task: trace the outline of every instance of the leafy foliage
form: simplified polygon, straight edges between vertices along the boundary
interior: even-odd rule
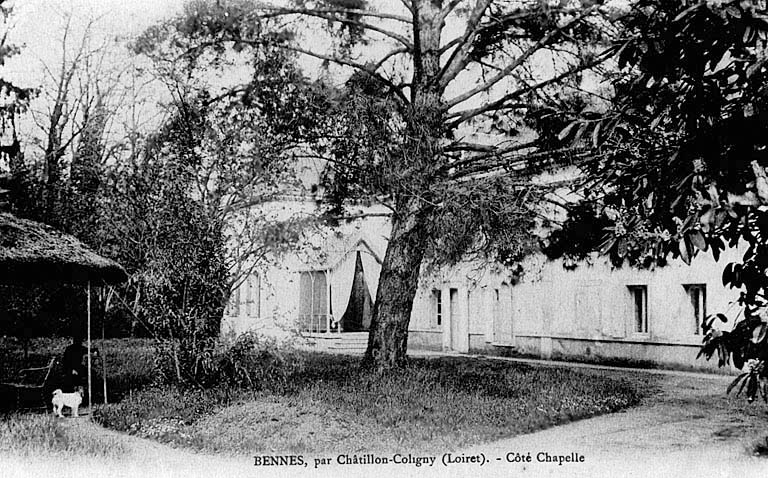
[[[605,230],[613,223],[603,214],[597,213],[593,205],[589,203],[580,203],[570,209],[563,227],[557,229],[550,233],[542,250],[551,259],[563,257],[566,267],[575,267],[576,263],[587,258],[589,254],[596,250],[603,239]],[[620,262],[624,257],[611,257]]]
[[[304,368],[304,358],[294,350],[279,346],[274,338],[265,337],[253,332],[239,335],[234,343],[226,347],[224,351],[213,357],[213,367],[208,371],[209,382],[218,384],[225,383],[229,386],[254,390],[286,391],[291,385],[290,380]]]
[[[154,141],[144,161],[124,173],[112,199],[111,222],[119,228],[110,239],[134,275],[129,287],[142,296],[132,311],[158,340],[158,352],[167,359],[164,369],[169,376],[181,380],[196,380],[201,354],[215,345],[227,295],[227,273],[224,261],[223,225],[210,216],[206,205],[194,196],[195,175],[200,159],[198,154],[201,128],[204,121],[198,110],[190,108],[169,121]]]
[[[560,90],[578,91],[580,74],[606,61],[600,47],[612,25],[606,19],[610,9],[589,1],[556,5],[541,1],[520,2],[471,0],[443,2],[429,0],[371,5],[360,0],[329,0],[322,2],[295,1],[283,6],[257,5],[242,10],[243,2],[212,2],[192,8],[163,32],[180,45],[191,62],[205,57],[206,53],[230,51],[259,55],[269,48],[283,52],[286,59],[307,59],[321,63],[311,82],[300,82],[300,90],[322,92],[326,99],[314,98],[307,111],[322,104],[325,120],[311,123],[314,131],[295,128],[303,153],[315,157],[324,168],[324,183],[315,191],[329,201],[329,216],[342,216],[345,202],[379,201],[392,209],[393,229],[379,287],[388,291],[374,305],[371,346],[366,359],[382,367],[403,364],[408,324],[420,266],[429,261],[452,263],[471,256],[511,263],[531,249],[530,229],[537,218],[536,204],[555,186],[531,183],[530,175],[568,158],[566,154],[551,153],[527,131],[512,126],[515,115],[557,105],[569,96]],[[259,100],[259,89],[245,86],[250,101],[268,106],[262,111],[279,122],[287,113]],[[493,132],[486,137],[474,137],[466,127]],[[343,84],[329,85],[327,78],[342,78]],[[322,41],[305,32],[317,32]],[[445,25],[460,25],[454,32]],[[298,107],[283,103],[292,112]],[[363,51],[375,43],[376,50]]]
[[[578,10],[573,4],[562,3],[558,4],[539,0],[515,1],[505,0],[490,3],[488,15],[488,22],[478,33],[478,37],[472,44],[473,49],[471,55],[475,59],[479,61],[492,57],[496,54],[503,54],[508,43],[518,43],[524,41],[539,41],[561,25],[563,12]],[[564,32],[574,42],[571,46],[576,47],[604,41],[604,31],[594,23],[588,22],[578,22]]]
[[[611,109],[599,119],[580,115],[560,133],[561,140],[584,143],[588,137],[595,152],[594,159],[585,165],[587,200],[603,209],[615,223],[607,228],[602,250],[619,259],[641,264],[662,263],[669,254],[688,263],[700,251],[710,251],[717,260],[722,250],[745,242],[748,246],[741,263],[727,264],[723,274],[723,284],[742,290],[739,300],[745,316],[728,332],[712,326],[717,316],[709,319],[701,355],[708,358],[718,353],[720,366],[732,363],[738,368],[748,367],[748,372],[738,378],[751,401],[758,394],[758,381],[764,381],[765,339],[763,316],[766,304],[768,256],[765,246],[768,218],[765,208],[768,190],[765,178],[768,98],[766,92],[768,45],[768,13],[764,2],[682,2],[663,0],[642,0],[631,5],[629,12],[621,20],[625,39],[615,44],[614,50],[620,70],[612,76],[616,96]],[[580,138],[573,138],[571,131],[580,130]]]
[[[207,386],[219,371],[213,364],[223,306],[232,291],[257,267],[269,260],[279,260],[279,252],[299,240],[311,221],[293,218],[273,219],[267,203],[286,194],[301,193],[300,173],[307,153],[302,144],[321,126],[328,123],[325,85],[309,82],[286,53],[262,44],[245,52],[238,48],[215,48],[211,51],[195,50],[191,45],[201,37],[191,34],[190,28],[201,35],[231,34],[236,25],[227,19],[237,4],[221,7],[203,3],[189,5],[186,15],[150,29],[134,45],[134,50],[149,57],[173,95],[173,113],[159,133],[149,139],[144,160],[128,170],[131,180],[117,188],[126,197],[118,202],[129,208],[127,216],[135,219],[124,225],[131,231],[120,248],[128,254],[127,261],[136,265],[136,280],[130,287],[130,295],[143,298],[136,312],[152,328],[167,359],[164,370],[179,381]],[[233,63],[250,67],[250,74],[244,84],[230,85],[223,93],[212,85],[211,74]],[[231,363],[234,374],[239,368]],[[179,59],[168,63],[167,57]]]
[[[465,185],[450,189],[440,198],[441,206],[430,220],[428,228],[430,240],[426,254],[431,265],[456,264],[463,260],[474,259],[484,262],[493,262],[513,266],[538,247],[538,237],[530,232],[537,228],[536,213],[529,206],[537,201],[539,192],[532,188],[522,192],[504,178],[500,177],[493,180],[469,182]],[[439,233],[449,229],[450,234]]]

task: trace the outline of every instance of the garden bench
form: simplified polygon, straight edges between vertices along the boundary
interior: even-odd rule
[[[36,407],[23,407],[26,408],[47,408],[48,404],[47,396],[53,376],[53,371],[57,362],[57,358],[52,358],[47,366],[27,368],[18,371],[19,380],[16,382],[8,382],[0,383],[4,390],[13,390],[15,397],[15,403],[16,409],[21,409],[22,397],[34,397],[35,402],[39,399],[41,405]]]

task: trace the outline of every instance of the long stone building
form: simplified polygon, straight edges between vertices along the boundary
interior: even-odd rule
[[[723,288],[720,274],[724,265],[741,257],[738,250],[725,251],[717,263],[705,252],[695,258],[690,266],[676,260],[656,269],[614,268],[606,258],[596,255],[568,270],[561,260],[549,260],[537,253],[523,260],[522,274],[493,264],[466,263],[421,275],[409,328],[409,350],[420,349],[575,358],[662,364],[681,367],[716,369],[716,363],[695,359],[702,340],[702,322],[709,313],[722,312],[733,319],[739,308],[733,303],[739,292]],[[251,330],[271,336],[315,343],[319,348],[360,351],[364,348],[390,225],[381,208],[372,215],[317,234],[309,239],[310,246],[279,258],[272,266],[257,269],[233,294],[221,329],[224,335],[235,335]],[[294,204],[295,208],[307,210],[306,205]],[[717,324],[728,329],[731,323]]]

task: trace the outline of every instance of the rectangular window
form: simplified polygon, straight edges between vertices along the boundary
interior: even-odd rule
[[[688,284],[683,286],[690,301],[692,307],[693,317],[693,329],[695,335],[700,335],[702,331],[702,326],[706,317],[706,284]]]
[[[325,271],[307,271],[300,274],[299,320],[301,324],[302,329],[311,332],[327,332],[328,296],[327,282]]]
[[[493,289],[491,297],[492,299],[491,322],[492,340],[496,342],[501,342],[505,340],[511,340],[511,338],[507,338],[504,333],[501,314],[500,293],[499,289]]]
[[[246,310],[246,315],[249,317],[256,318],[260,317],[260,278],[258,274],[250,274],[247,280],[247,293],[245,306]]]
[[[240,287],[238,287],[231,292],[229,302],[227,306],[227,315],[234,317],[240,316]]]
[[[433,300],[435,323],[436,326],[442,326],[442,297],[441,290],[437,290],[433,290]]]
[[[252,312],[252,290],[251,277],[249,276],[246,281],[247,285],[246,287],[245,300],[245,312],[246,316],[250,317]]]
[[[644,334],[648,333],[647,293],[647,286],[643,285],[633,285],[628,287],[632,302],[632,306],[634,322],[634,332]]]

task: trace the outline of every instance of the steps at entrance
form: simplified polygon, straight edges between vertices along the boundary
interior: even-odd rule
[[[306,337],[315,345],[311,348],[314,350],[334,353],[363,354],[366,350],[368,339],[368,332],[349,332],[345,333],[319,334],[308,334]]]

